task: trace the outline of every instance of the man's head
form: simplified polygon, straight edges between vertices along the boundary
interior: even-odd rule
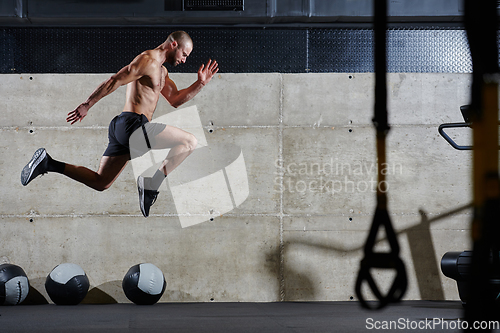
[[[180,63],[185,63],[186,59],[192,51],[193,47],[193,43],[191,38],[186,32],[182,31],[177,31],[170,34],[167,39],[166,42],[169,47],[166,58],[166,62],[174,66],[178,65]]]

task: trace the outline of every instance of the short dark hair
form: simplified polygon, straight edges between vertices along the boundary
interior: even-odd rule
[[[168,36],[167,41],[171,42],[175,41],[179,42],[177,43],[182,46],[186,44],[187,43],[191,43],[192,46],[193,44],[191,37],[184,31],[175,31]]]

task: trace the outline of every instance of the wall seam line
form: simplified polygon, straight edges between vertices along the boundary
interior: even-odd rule
[[[283,192],[285,191],[280,191],[279,208],[279,276],[279,291],[280,301],[284,302],[286,298],[285,289],[284,266],[284,248],[283,225],[283,219],[284,215],[283,208]],[[283,164],[283,96],[283,74],[280,74],[280,85],[279,108],[279,115],[278,144],[278,153],[279,164],[280,168]],[[283,176],[281,167],[277,174],[280,179],[280,188],[283,188]]]

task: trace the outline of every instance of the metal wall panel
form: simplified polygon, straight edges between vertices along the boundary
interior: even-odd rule
[[[0,16],[15,17],[16,15],[16,0],[4,0],[0,2]]]
[[[472,73],[472,66],[466,33],[462,30],[444,29],[389,29],[387,37],[388,72],[415,72],[426,73],[430,72],[449,73]],[[374,41],[373,30],[365,29],[314,29],[309,31],[309,50],[308,67],[315,72],[374,72],[373,55],[373,45]]]
[[[141,29],[137,28],[12,28],[0,30],[0,69],[2,73],[104,73],[115,72],[128,63],[138,54],[145,50],[156,47],[164,41],[172,29],[156,28]],[[174,68],[169,67],[170,72],[196,72],[201,64],[210,58],[215,59],[220,63],[221,72],[245,73],[258,72],[301,72],[305,70],[307,46],[307,30],[257,29],[187,29],[194,42],[194,48],[187,63]]]
[[[326,23],[333,24],[338,23],[371,24],[373,12],[373,0],[244,0],[244,11],[204,10],[183,10],[182,0],[108,0],[104,1],[92,0],[4,0],[0,6],[0,25],[51,26],[75,25],[84,26],[149,25],[176,25],[180,24],[193,25],[256,25]],[[461,21],[463,13],[460,0],[391,0],[389,4],[389,20],[393,22],[427,22],[446,23]],[[21,4],[25,15],[23,20],[16,19],[16,14],[20,11],[19,6],[13,6],[14,3]]]
[[[4,0],[0,1],[0,18],[2,17],[6,17],[16,22],[18,18],[27,16],[26,15],[26,4],[27,0]]]
[[[261,73],[276,72],[291,73],[314,72],[373,72],[373,31],[369,29],[216,29],[187,29],[194,41],[195,47],[187,63],[169,70],[173,72],[196,72],[200,64],[209,58],[216,59],[220,64],[221,72],[244,73]],[[0,30],[0,73],[105,73],[117,71],[144,50],[154,48],[163,42],[172,29],[158,28],[8,28]],[[470,73],[472,68],[466,33],[460,29],[392,29],[388,30],[388,72],[453,73]]]

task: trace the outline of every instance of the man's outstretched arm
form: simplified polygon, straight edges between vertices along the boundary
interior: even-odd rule
[[[162,89],[161,93],[172,106],[176,108],[185,103],[194,97],[212,78],[219,70],[218,65],[216,61],[209,60],[206,65],[202,64],[198,71],[198,80],[186,89],[178,90],[175,84],[172,80],[167,77],[164,88]]]
[[[115,91],[119,87],[128,84],[128,83],[138,79],[147,73],[144,71],[149,68],[150,63],[152,60],[142,55],[140,55],[130,64],[124,67],[117,73],[112,76],[107,80],[100,84],[96,90],[91,94],[85,102],[81,104],[74,110],[68,113],[66,121],[72,124],[83,119],[87,114],[89,109],[101,99]]]

